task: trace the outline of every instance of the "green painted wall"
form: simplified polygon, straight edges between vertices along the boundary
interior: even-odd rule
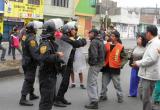
[[[92,7],[93,4],[97,2],[94,2],[97,0],[80,0],[76,8],[76,12],[79,13],[88,14],[92,14],[92,15],[96,14],[96,8]]]

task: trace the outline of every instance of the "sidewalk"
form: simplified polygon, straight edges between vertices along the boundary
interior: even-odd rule
[[[19,54],[16,49],[16,53],[16,60],[13,60],[12,53],[10,54],[12,55],[8,55],[8,42],[3,42],[2,44],[6,50],[6,54],[5,57],[6,61],[0,61],[0,77],[12,76],[15,75],[20,74],[19,69],[21,62],[21,58],[22,58],[20,54],[20,52]],[[0,53],[1,55],[1,50]]]

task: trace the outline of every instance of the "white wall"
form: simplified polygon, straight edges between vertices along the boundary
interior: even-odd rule
[[[140,16],[138,13],[137,15],[133,12],[132,14],[128,13],[128,10],[126,9],[121,8],[121,15],[118,15],[110,16],[112,22],[116,24],[116,27],[115,27],[120,33],[122,38],[134,38],[135,36],[135,32],[137,32],[137,26],[139,23]]]
[[[128,9],[122,8],[121,9],[121,15],[117,15],[111,16],[110,17],[113,23],[114,22],[128,24],[137,24],[135,25],[139,24],[140,14],[136,14],[133,12],[132,14],[128,13]]]
[[[116,23],[115,26],[116,29],[120,32],[121,36],[121,38],[129,38],[130,39],[135,38],[135,33],[137,29],[137,26],[136,25],[122,24]]]
[[[43,0],[45,1],[44,5],[45,3],[44,8],[44,15],[48,16],[52,16],[67,17],[73,17],[74,15],[74,3],[75,5],[74,0],[69,0],[69,8],[62,7],[52,6],[51,3],[52,0]]]

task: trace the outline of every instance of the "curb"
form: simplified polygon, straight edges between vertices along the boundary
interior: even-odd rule
[[[19,72],[19,68],[15,68],[17,69],[12,69],[8,70],[0,71],[0,78],[11,76],[20,75],[22,73]]]

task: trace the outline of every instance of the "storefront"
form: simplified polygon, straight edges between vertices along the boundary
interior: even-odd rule
[[[36,0],[36,2],[29,2],[32,0],[20,0],[16,2],[12,1],[5,2],[4,19],[4,35],[5,39],[8,39],[9,35],[9,34],[12,30],[14,26],[19,26],[17,27],[22,28],[24,24],[26,24],[31,21],[35,20],[39,20],[42,21],[43,19],[43,8],[44,0]]]

